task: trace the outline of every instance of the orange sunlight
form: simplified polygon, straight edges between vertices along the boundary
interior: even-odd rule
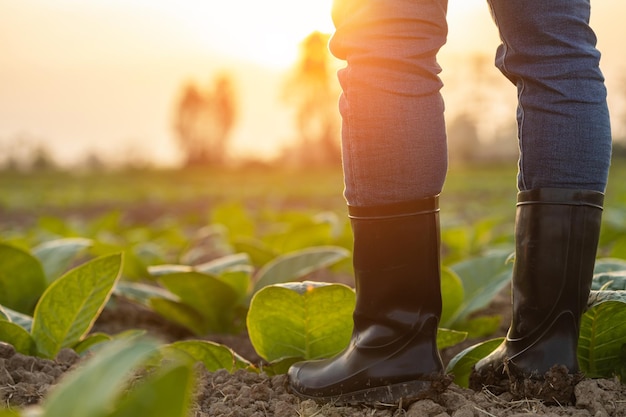
[[[297,60],[302,41],[314,31],[333,32],[331,17],[332,0],[131,0],[0,0],[0,42],[3,54],[0,66],[0,166],[8,153],[31,142],[44,144],[59,163],[70,166],[85,159],[85,155],[96,153],[106,160],[122,159],[133,154],[160,165],[177,165],[181,157],[172,122],[173,109],[182,85],[192,80],[204,89],[217,74],[226,72],[233,76],[239,107],[236,125],[229,140],[229,153],[234,157],[254,157],[271,158],[298,138],[293,108],[284,101],[285,77]],[[484,0],[449,0],[449,39],[441,54],[448,115],[456,114],[466,101],[468,82],[462,82],[463,59],[476,53],[483,54],[493,78],[505,83],[491,63],[499,39]],[[609,89],[619,92],[624,66],[623,44],[625,26],[618,21],[626,10],[624,0],[607,0],[595,3],[593,22],[598,32]],[[621,94],[613,93],[614,115],[622,114]],[[502,90],[512,99],[516,96],[507,84]]]
[[[188,1],[172,2],[168,0],[153,1],[146,2],[174,18],[180,29],[188,35],[190,41],[209,50],[213,50],[236,58],[249,60],[273,68],[285,68],[290,66],[298,56],[297,44],[313,31],[319,31],[329,33],[333,30],[330,14],[332,0],[268,0],[264,1],[232,0],[222,2]]]

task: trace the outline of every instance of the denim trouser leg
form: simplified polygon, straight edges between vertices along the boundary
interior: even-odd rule
[[[414,200],[438,194],[443,186],[447,165],[446,134],[443,114],[444,106],[440,93],[442,84],[438,76],[440,69],[436,60],[436,54],[445,42],[447,33],[446,16],[447,0],[335,0],[333,12],[336,30],[330,44],[332,54],[347,61],[347,66],[338,73],[343,92],[339,103],[343,121],[342,140],[346,200],[350,206],[373,206]]]
[[[518,88],[518,130],[521,152],[519,166],[518,187],[522,190],[544,187],[576,188],[603,192],[606,186],[611,150],[611,134],[604,79],[599,67],[600,54],[595,47],[596,37],[589,26],[590,0],[489,0],[493,17],[499,29],[502,42],[497,52],[496,65]]]

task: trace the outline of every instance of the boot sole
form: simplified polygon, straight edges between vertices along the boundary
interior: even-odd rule
[[[439,396],[447,387],[452,382],[452,377],[445,375],[441,375],[437,380],[428,380],[412,381],[401,383],[370,388],[362,390],[338,395],[324,396],[313,396],[304,394],[297,391],[292,387],[289,387],[292,393],[303,399],[315,400],[315,402],[328,403],[338,406],[365,405],[380,407],[387,407],[406,406],[416,401],[429,398],[433,399]]]

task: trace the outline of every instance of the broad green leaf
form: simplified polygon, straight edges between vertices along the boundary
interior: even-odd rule
[[[606,290],[602,291],[591,291],[588,301],[588,308],[592,308],[604,302],[609,301],[617,301],[621,302],[626,303],[626,291],[617,290],[619,291]]]
[[[329,266],[350,256],[349,250],[339,247],[326,246],[305,249],[279,256],[260,269],[255,278],[254,293],[262,288],[269,285],[294,281],[298,280],[315,271]]]
[[[109,416],[117,397],[126,387],[125,383],[131,375],[134,369],[149,357],[156,350],[156,343],[145,340],[122,339],[112,342],[96,352],[93,357],[67,375],[60,384],[52,388],[47,399],[42,403],[47,416],[54,417],[102,417]]]
[[[581,369],[590,378],[602,377],[607,378],[626,372],[626,363],[623,359],[622,350],[626,343],[626,303],[617,301],[609,301],[598,304],[589,310],[582,316],[578,349],[578,357]]]
[[[510,254],[503,252],[497,252],[479,258],[475,258],[460,262],[451,266],[451,269],[460,277],[463,284],[465,296],[464,302],[454,316],[450,319],[453,323],[459,320],[464,320],[472,313],[487,306],[500,291],[510,282],[512,275],[512,265],[506,262]]]
[[[21,410],[13,409],[0,409],[0,417],[34,417],[42,415],[40,410],[37,414],[29,414],[27,415],[20,411]]]
[[[190,415],[189,410],[195,381],[192,367],[184,363],[171,367],[160,369],[157,373],[141,383],[133,389],[119,401],[115,411],[107,417],[136,417],[140,416],[159,417],[186,417]]]
[[[150,300],[152,299],[159,298],[171,300],[177,300],[177,298],[170,292],[158,286],[148,284],[124,281],[119,281],[114,288],[114,293],[139,303],[150,308]]]
[[[246,369],[254,367],[251,363],[237,354],[229,348],[223,345],[208,341],[194,340],[188,340],[184,341],[180,341],[164,346],[162,349],[164,356],[182,354],[189,358],[193,363],[198,362],[202,362],[207,370],[213,372],[221,369],[225,369],[231,373],[239,369]]]
[[[622,270],[618,271],[614,271],[604,272],[594,274],[591,288],[594,290],[626,290],[626,270]]]
[[[156,277],[164,275],[167,275],[175,273],[179,273],[192,272],[194,267],[188,265],[168,264],[163,265],[149,266],[147,269],[150,275]]]
[[[37,344],[38,355],[52,359],[63,348],[72,346],[83,338],[91,328],[107,301],[115,284],[119,278],[122,265],[122,254],[115,254],[94,259],[72,270],[51,284],[42,296],[35,310],[33,322],[32,335]]]
[[[64,238],[45,242],[33,248],[33,255],[39,259],[43,267],[48,285],[59,277],[69,269],[72,263],[82,251],[94,244],[90,239],[80,238]]]
[[[228,332],[233,320],[233,309],[238,299],[238,295],[232,287],[226,283],[213,276],[196,272],[188,272],[161,276],[158,280],[164,287],[179,297],[181,302],[197,311],[202,317],[208,331],[217,333]]]
[[[293,363],[305,360],[300,357],[288,357],[290,358],[285,358],[262,365],[261,369],[263,373],[267,374],[269,376],[273,376],[277,375],[286,374]]]
[[[315,222],[308,216],[305,223],[291,224],[287,230],[281,231],[273,235],[264,236],[263,240],[266,244],[282,254],[300,250],[308,248],[328,245],[332,243],[332,224]]]
[[[253,297],[247,319],[247,325],[250,339],[257,353],[269,362],[289,357],[300,357],[306,359],[313,359],[329,357],[345,348],[349,342],[352,331],[352,315],[355,305],[355,292],[346,285],[303,282],[272,285],[262,289]]]
[[[194,271],[212,275],[217,275],[237,267],[246,266],[250,266],[250,258],[248,254],[244,253],[236,253],[238,254],[229,255],[222,257],[216,259],[193,267]]]
[[[502,317],[498,315],[486,316],[481,315],[470,319],[455,323],[454,329],[467,332],[469,338],[483,338],[494,334],[498,329],[502,320]]]
[[[216,278],[229,285],[238,295],[237,300],[239,302],[245,302],[251,289],[253,269],[250,265],[242,265],[237,268],[222,272]]]
[[[94,333],[87,336],[82,340],[73,346],[72,347],[73,350],[80,355],[84,354],[95,346],[113,340],[112,336],[104,333]]]
[[[442,349],[453,346],[464,341],[467,337],[468,333],[449,329],[439,328],[437,332],[437,345],[438,349]]]
[[[459,277],[451,269],[443,267],[441,271],[441,288],[443,305],[441,318],[440,321],[440,327],[446,328],[451,326],[456,312],[461,308],[464,297],[464,292],[463,285]]]
[[[4,306],[22,313],[28,314],[32,314],[36,304],[47,286],[44,271],[39,261],[30,254],[25,251],[12,246],[0,243],[0,303]]]
[[[251,263],[255,266],[259,267],[268,263],[279,255],[279,253],[268,245],[256,238],[248,237],[234,238],[232,244],[237,252],[243,252],[249,255]]]
[[[22,327],[14,323],[7,321],[0,321],[0,341],[12,344],[16,351],[25,355],[33,355],[35,351],[35,342],[29,333]]]
[[[30,333],[32,326],[32,322],[33,318],[31,316],[15,311],[3,306],[0,306],[0,310],[2,310],[2,314],[6,319],[6,320],[11,322],[20,326]]]
[[[600,258],[595,261],[594,271],[594,275],[608,272],[625,271],[626,269],[626,260],[622,259],[610,258]]]
[[[216,224],[220,224],[226,227],[231,238],[243,236],[254,236],[256,228],[255,223],[250,217],[243,204],[239,202],[221,204],[213,209],[211,215],[211,223]]]
[[[197,335],[206,335],[210,330],[209,326],[200,312],[188,305],[174,300],[159,298],[153,298],[149,300],[149,307],[158,314],[170,321],[186,328]]]
[[[467,388],[469,385],[469,377],[474,366],[477,362],[491,353],[503,342],[504,338],[498,338],[479,343],[469,347],[464,350],[451,359],[446,368],[446,372],[454,375],[454,382],[459,386]]]

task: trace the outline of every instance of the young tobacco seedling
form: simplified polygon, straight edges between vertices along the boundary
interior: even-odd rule
[[[90,246],[92,242],[88,239],[76,238],[67,238],[45,242],[32,249],[32,254],[19,248],[6,244],[0,243],[0,305],[23,314],[32,315],[36,304],[47,287],[65,272],[83,250]]]
[[[34,309],[33,317],[15,312],[8,308],[2,308],[4,314],[0,314],[0,340],[12,344],[18,352],[29,355],[34,355],[46,358],[54,358],[62,348],[73,348],[78,351],[88,348],[94,340],[103,340],[100,335],[86,336],[108,300],[112,290],[119,278],[122,265],[122,254],[115,254],[94,259],[70,271],[56,280],[43,292]]]

